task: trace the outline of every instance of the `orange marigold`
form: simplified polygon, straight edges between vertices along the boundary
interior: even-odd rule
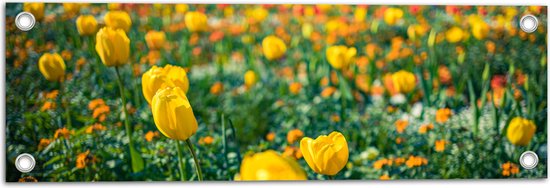
[[[436,111],[436,122],[439,123],[443,123],[447,122],[450,117],[451,117],[452,113],[452,111],[451,110],[447,108],[443,108]]]

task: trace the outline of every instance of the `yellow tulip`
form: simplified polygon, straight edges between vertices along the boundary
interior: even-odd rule
[[[95,48],[103,63],[104,64],[109,67],[113,66],[117,66],[126,64],[128,60],[130,52],[130,41],[125,32],[121,29],[113,29],[109,27],[104,27],[97,32],[96,39],[96,44]]]
[[[175,7],[175,9],[177,13],[181,13],[181,14],[185,13],[189,10],[189,6],[186,4],[177,4]]]
[[[320,174],[329,175],[334,175],[338,173],[347,164],[349,155],[348,147],[347,142],[344,136],[339,132],[334,131],[328,135],[322,135],[314,139],[307,137],[303,138],[300,143],[300,149],[307,163],[313,171]]]
[[[191,11],[193,12],[187,12],[185,15],[185,24],[189,31],[194,32],[199,32],[206,31],[208,28],[207,17],[204,13],[195,11]]]
[[[269,15],[269,13],[265,8],[261,7],[257,7],[251,11],[250,16],[253,17],[256,22],[261,22],[265,20]]]
[[[78,3],[63,3],[63,6],[65,14],[71,17],[77,15],[80,11],[80,9],[82,4]]]
[[[412,91],[415,87],[416,85],[416,78],[414,74],[410,72],[403,70],[401,70],[397,72],[392,74],[391,77],[392,83],[394,88],[396,92],[401,93],[408,93]]]
[[[249,181],[254,180],[260,181],[273,180],[307,180],[306,173],[294,159],[281,156],[280,154],[272,150],[267,151],[253,154],[245,156],[241,164],[239,180]]]
[[[178,87],[168,87],[158,90],[152,100],[152,113],[156,126],[162,134],[169,138],[184,141],[197,132],[198,125],[191,106],[184,91]]]
[[[287,49],[285,43],[279,38],[275,36],[271,35],[263,39],[262,43],[262,47],[264,55],[268,60],[275,60],[281,58],[285,53]]]
[[[365,21],[367,14],[367,8],[365,7],[359,7],[355,9],[354,14],[354,18],[356,22],[361,22]]]
[[[327,47],[326,53],[327,59],[329,63],[333,68],[338,69],[346,68],[353,60],[356,55],[357,51],[356,48],[352,47],[348,47],[341,45],[337,46],[332,46],[328,48]]]
[[[527,146],[534,135],[534,134],[536,130],[536,126],[534,122],[531,120],[519,117],[514,117],[510,122],[507,129],[507,137],[510,142],[515,145],[522,146]]]
[[[153,50],[157,50],[163,47],[166,40],[166,36],[164,32],[160,31],[150,31],[145,35],[145,39],[149,49]]]
[[[45,3],[24,3],[23,8],[24,11],[29,12],[34,16],[37,21],[39,21],[43,19],[44,17],[44,11]]]
[[[55,82],[60,81],[62,81],[63,77],[64,77],[65,73],[66,66],[64,61],[60,55],[56,53],[44,53],[40,58],[38,63],[39,69],[43,76],[49,81]]]
[[[389,25],[395,25],[398,21],[402,19],[403,15],[404,14],[402,10],[398,8],[389,8],[385,10],[384,15],[384,21]]]
[[[118,11],[114,10],[116,11],[111,11],[107,12],[104,18],[105,24],[106,26],[111,27],[115,29],[121,29],[125,31],[125,32],[129,32],[132,24],[132,21],[129,14],[127,12],[123,11]]]
[[[446,39],[449,43],[454,43],[458,42],[462,40],[464,36],[464,33],[462,29],[458,27],[454,26],[445,33]]]
[[[146,98],[147,102],[151,104],[152,99],[159,89],[169,86],[172,87],[179,87],[186,94],[189,88],[189,83],[186,72],[184,69],[178,66],[167,65],[164,67],[160,67],[154,66],[142,75],[142,89],[144,97]]]
[[[488,24],[481,20],[473,23],[472,26],[471,31],[473,35],[476,39],[481,40],[485,38],[488,34],[490,30],[490,28]]]
[[[86,36],[87,35],[92,35],[96,33],[97,31],[97,26],[98,24],[94,16],[90,15],[81,15],[76,19],[76,23],[77,29],[80,35]]]
[[[256,73],[254,71],[250,70],[246,72],[244,76],[244,82],[246,86],[250,88],[251,87],[256,84],[258,79]]]

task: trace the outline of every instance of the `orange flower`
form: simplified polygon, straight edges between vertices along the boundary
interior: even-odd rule
[[[445,149],[445,144],[448,142],[445,140],[436,140],[435,143],[435,151],[439,152],[443,152]]]
[[[392,164],[392,160],[387,159],[383,158],[378,160],[373,163],[373,168],[378,170],[383,168],[385,166],[391,166]]]
[[[381,176],[378,178],[381,180],[390,180],[390,179],[389,175],[385,174]]]
[[[210,89],[210,93],[214,95],[219,95],[224,91],[224,87],[223,83],[222,83],[218,81],[219,82],[217,82],[212,85]]]
[[[38,150],[41,150],[48,146],[51,142],[51,140],[46,138],[42,138],[42,140],[41,138],[38,146]]]
[[[286,157],[291,157],[297,159],[301,159],[303,156],[303,154],[302,154],[300,149],[296,147],[288,146],[287,146],[284,151],[282,155]]]
[[[50,101],[46,101],[43,105],[40,110],[43,112],[47,110],[51,110],[56,108],[56,103]]]
[[[269,132],[266,136],[266,140],[270,142],[274,140],[276,135],[275,134],[274,132]]]
[[[336,88],[331,86],[328,86],[330,87],[326,87],[321,93],[321,95],[324,99],[325,98],[332,96],[332,95],[336,90]]]
[[[88,108],[89,110],[93,110],[97,107],[100,106],[105,105],[105,103],[103,99],[95,99],[89,102],[91,103],[88,104]]]
[[[110,111],[110,107],[105,105],[98,107],[94,109],[93,114],[93,118],[99,118],[97,119],[101,122],[105,121],[106,117],[106,116]]]
[[[145,134],[145,138],[147,142],[151,142],[154,138],[159,137],[159,132],[157,131],[149,131]]]
[[[452,76],[451,78],[451,73],[447,67],[445,66],[440,66],[438,69],[439,81],[443,84],[450,84],[451,82]]]
[[[451,117],[452,113],[452,111],[451,110],[447,108],[443,108],[436,111],[436,122],[439,123],[443,123],[447,122],[450,117]]]
[[[399,133],[403,133],[406,128],[408,125],[408,121],[406,120],[397,120],[395,123],[396,131]]]
[[[78,154],[76,161],[76,168],[81,169],[85,168],[87,164],[91,162],[95,162],[95,157],[91,156],[89,150],[86,150],[88,151]]]
[[[46,99],[56,99],[58,95],[59,91],[60,90],[54,90],[52,91],[47,93],[45,96]]]
[[[432,123],[428,123],[430,124],[425,124],[420,126],[418,131],[420,134],[424,134],[433,129],[434,127]]]
[[[18,180],[18,182],[38,182],[38,181],[35,177],[31,176],[25,176],[27,177],[23,177]]]
[[[55,140],[56,139],[61,137],[65,137],[63,138],[68,139],[71,133],[71,131],[70,131],[66,128],[59,128],[61,129],[57,129],[54,135]]]
[[[298,82],[294,82],[290,84],[289,87],[290,92],[295,95],[299,93],[301,91],[302,85],[302,84]]]
[[[428,162],[426,158],[413,156],[411,154],[405,163],[408,168],[418,167],[424,165],[426,165]]]
[[[209,145],[213,143],[214,139],[212,136],[207,136],[202,138],[199,140],[200,145],[201,144],[204,144]]]
[[[509,161],[501,165],[502,169],[502,175],[508,177],[506,176],[511,176],[511,175],[519,173],[519,169],[518,165]]]
[[[294,130],[290,130],[287,134],[287,142],[288,140],[289,144],[292,144],[297,141],[301,139],[304,135],[304,134],[301,130],[297,129],[292,129]]]
[[[102,131],[106,130],[106,127],[98,123],[94,123],[96,124],[91,125],[87,128],[85,132],[88,134],[90,134],[94,132],[95,131]]]

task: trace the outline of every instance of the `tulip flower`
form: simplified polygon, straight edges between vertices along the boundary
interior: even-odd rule
[[[256,84],[258,79],[256,73],[254,71],[250,70],[246,72],[244,76],[244,80],[245,86],[249,88]]]
[[[80,12],[81,6],[83,4],[77,3],[63,3],[64,12],[67,16],[72,17],[76,15]]]
[[[446,39],[449,43],[454,43],[458,42],[462,40],[464,36],[464,33],[462,29],[458,27],[455,26],[450,29],[445,33]]]
[[[314,139],[307,137],[303,138],[300,143],[300,149],[307,163],[313,171],[317,173],[332,176],[338,173],[347,164],[349,155],[348,147],[347,142],[344,136],[339,132],[333,132],[328,135],[322,135]]]
[[[285,53],[287,49],[285,43],[279,38],[275,36],[271,35],[263,39],[262,43],[262,47],[264,55],[268,60],[275,60],[281,58]]]
[[[384,21],[389,25],[394,25],[400,20],[401,20],[404,14],[402,10],[398,8],[389,8],[385,10],[384,15]]]
[[[25,12],[29,12],[34,16],[37,21],[41,21],[44,17],[44,11],[45,3],[24,3],[23,5],[23,9]]]
[[[411,92],[416,86],[416,78],[414,74],[410,72],[403,70],[399,70],[401,71],[396,72],[391,75],[391,83],[396,93],[401,93],[405,94]]]
[[[189,87],[189,83],[186,71],[182,68],[178,66],[167,65],[164,67],[160,67],[154,66],[142,75],[142,88],[143,94],[149,104],[151,104],[153,97],[162,86],[170,86],[177,87],[181,88],[184,93],[187,93]]]
[[[97,32],[96,39],[96,50],[103,63],[104,64],[109,67],[122,65],[126,64],[130,54],[130,41],[125,32],[121,29],[115,29],[108,27],[104,27]]]
[[[164,32],[160,31],[150,31],[145,35],[145,39],[149,49],[153,50],[157,50],[161,49],[164,45],[166,40],[166,36]]]
[[[326,49],[326,56],[329,63],[333,68],[338,69],[346,68],[353,60],[357,52],[356,48],[352,47],[342,46],[344,45],[341,45],[337,46],[332,46]]]
[[[272,150],[267,151],[253,154],[245,156],[241,164],[240,171],[240,176],[239,180],[248,181],[255,180],[259,181],[276,180],[307,180],[306,173],[294,159],[281,156],[280,154]]]
[[[189,31],[194,32],[202,32],[208,30],[207,16],[203,13],[201,12],[194,11],[190,12],[187,12],[185,15],[185,19],[184,19],[186,27],[187,27]]]
[[[490,28],[488,24],[481,20],[473,23],[472,26],[471,30],[472,34],[476,39],[481,40],[485,38],[488,34],[490,30]]]
[[[76,23],[77,29],[80,35],[84,36],[91,35],[95,34],[97,32],[97,28],[98,24],[94,16],[90,15],[81,15],[76,19]]]
[[[184,91],[178,87],[171,87],[169,86],[157,91],[152,100],[152,112],[155,124],[159,131],[168,138],[175,139],[179,157],[180,167],[180,177],[183,181],[183,173],[184,169],[183,165],[183,160],[181,156],[180,140],[185,141],[194,159],[196,171],[199,181],[202,181],[202,174],[199,163],[189,138],[197,132],[198,125],[191,106]]]
[[[60,55],[56,53],[44,53],[40,58],[38,63],[39,69],[42,74],[48,81],[55,82],[62,81],[65,74],[65,72],[66,66],[64,61]]]
[[[519,146],[527,146],[534,135],[535,132],[537,127],[533,121],[520,117],[514,117],[510,122],[507,129],[507,133],[506,135],[509,141],[513,144]]]
[[[110,11],[105,14],[104,21],[105,21],[105,25],[114,29],[121,29],[125,31],[125,32],[129,32],[132,24],[132,21],[129,14],[127,12],[121,11]]]

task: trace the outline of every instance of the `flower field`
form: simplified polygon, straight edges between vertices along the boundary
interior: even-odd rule
[[[347,5],[103,4],[7,3],[6,8],[6,180],[11,182],[122,181],[168,181],[333,180],[466,179],[547,178],[547,6],[423,6]],[[14,25],[15,16],[23,10],[32,13],[38,22],[31,31],[21,31]],[[15,158],[22,153],[30,153],[36,160],[34,171],[22,173],[15,168]],[[535,151],[541,160],[536,168],[528,170],[521,167],[518,160],[524,151]],[[518,22],[525,14],[533,14],[539,21],[538,29],[531,34],[519,29]]]

